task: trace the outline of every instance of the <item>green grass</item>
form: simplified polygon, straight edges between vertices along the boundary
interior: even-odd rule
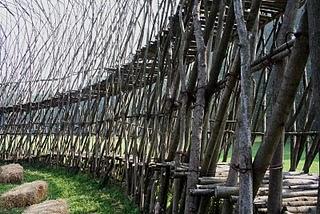
[[[291,144],[287,143],[284,148],[284,156],[283,167],[284,171],[289,171],[290,165],[290,145]],[[319,155],[317,155],[312,164],[310,168],[309,173],[315,174],[319,174]],[[305,160],[305,152],[304,152],[299,163],[296,171],[302,172],[303,171],[303,167]],[[252,149],[252,153],[253,157],[255,156],[261,143],[260,141],[257,141],[253,144]],[[231,153],[232,149],[230,148],[228,155],[228,159],[227,161],[229,162],[231,158]],[[222,161],[222,155],[220,158],[220,161]]]
[[[70,173],[63,169],[36,168],[32,167],[25,167],[25,177],[24,182],[30,182],[36,180],[44,180],[48,182],[49,186],[49,192],[48,199],[55,199],[62,198],[67,200],[70,208],[70,213],[77,214],[84,214],[88,213],[103,214],[112,213],[119,214],[134,214],[139,213],[138,209],[125,195],[120,187],[116,185],[111,185],[104,188],[101,188],[99,184],[96,180],[92,179],[85,175],[81,174],[76,175]],[[0,214],[12,214],[21,213],[23,209],[0,210]],[[0,194],[16,186],[11,184],[0,184]]]
[[[289,171],[290,165],[290,145],[291,144],[287,143],[284,148],[283,161],[283,167],[284,171]],[[319,159],[318,155],[317,155],[313,162],[313,164],[311,165],[309,173],[319,174]],[[299,163],[296,171],[302,172],[303,170],[303,166],[305,162],[305,152],[303,152],[303,154]],[[257,143],[254,143],[252,148],[253,152],[253,155],[255,155],[260,145],[260,142],[255,142]]]

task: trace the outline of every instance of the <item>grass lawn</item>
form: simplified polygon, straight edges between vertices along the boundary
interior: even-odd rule
[[[288,171],[290,167],[290,145],[288,142],[285,146],[284,151],[284,161],[283,163],[284,171]],[[310,173],[315,174],[319,174],[319,155],[317,155],[312,164],[310,168],[309,174]],[[305,152],[304,152],[298,165],[297,170],[297,171],[301,172],[303,171],[303,167],[305,160]],[[255,156],[261,143],[261,142],[258,141],[253,144],[252,149],[253,157]],[[232,149],[230,148],[228,155],[228,159],[227,161],[229,162],[231,158],[231,153]],[[222,155],[220,158],[220,161],[222,161]]]
[[[116,185],[111,185],[101,189],[98,182],[82,174],[75,175],[68,172],[64,169],[25,167],[25,177],[24,182],[30,182],[36,180],[44,180],[48,182],[49,186],[49,190],[48,199],[53,199],[62,198],[67,200],[70,208],[70,213],[77,214],[95,213],[96,214],[123,214],[134,214],[139,213],[137,208],[125,195],[120,187]],[[12,214],[21,213],[23,209],[18,209],[4,210],[0,208],[0,214]],[[16,186],[11,184],[0,184],[0,194]]]
[[[284,148],[284,153],[283,157],[284,159],[283,163],[284,171],[289,171],[290,165],[290,145],[291,144],[287,143]],[[319,174],[319,159],[318,155],[317,155],[312,165],[311,165],[309,173],[315,174]],[[299,163],[296,171],[302,172],[305,160],[305,152],[303,152],[303,154]],[[254,143],[252,150],[253,150],[253,155],[255,155],[260,145],[260,142],[256,142],[258,143]]]

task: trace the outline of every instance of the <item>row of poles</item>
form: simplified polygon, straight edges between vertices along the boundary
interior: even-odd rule
[[[253,200],[268,168],[270,172],[268,212],[279,213],[282,208],[282,191],[283,149],[285,144],[290,144],[290,170],[295,171],[304,156],[303,171],[307,174],[319,151],[320,134],[319,101],[320,73],[319,62],[320,35],[317,27],[320,20],[317,13],[320,6],[316,0],[298,1],[225,0],[211,1],[168,0],[78,1],[65,0],[55,4],[48,0],[20,1],[6,1],[0,2],[1,10],[1,62],[0,150],[2,159],[16,161],[23,159],[40,161],[54,165],[62,165],[74,170],[88,172],[105,183],[112,177],[124,182],[127,192],[138,205],[143,213],[205,213],[210,212],[229,213],[233,210],[242,213],[253,213],[254,207]],[[191,194],[201,178],[214,177],[220,158],[229,162],[230,167],[225,187],[239,186],[239,197],[235,200],[220,200],[208,196]],[[259,144],[257,154],[252,156],[252,146],[255,142]],[[227,188],[230,199],[235,189]]]

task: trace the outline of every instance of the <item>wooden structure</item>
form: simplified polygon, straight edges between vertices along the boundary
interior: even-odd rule
[[[143,213],[230,213],[233,209],[243,213],[267,211],[271,213],[290,212],[307,212],[315,210],[318,185],[318,177],[295,174],[302,183],[297,184],[285,183],[286,176],[294,176],[282,172],[283,144],[291,144],[290,171],[295,171],[305,152],[304,173],[308,172],[319,151],[320,135],[320,70],[318,60],[320,56],[320,34],[318,29],[320,18],[316,11],[320,9],[317,0],[206,0],[200,1],[182,0],[178,1],[164,0],[151,1],[143,0],[80,1],[64,0],[54,3],[48,0],[18,1],[8,0],[0,3],[0,39],[0,88],[1,92],[0,109],[0,157],[4,160],[16,161],[22,159],[39,161],[54,165],[61,165],[90,173],[105,182],[111,177],[124,181],[127,192],[139,206]],[[228,154],[232,157],[229,163],[228,173],[219,177],[219,159],[227,160]],[[254,142],[260,144],[257,154],[252,158],[251,146]],[[269,191],[265,191],[265,173],[269,167]],[[298,194],[287,189],[305,190]],[[289,194],[298,199],[286,200]]]

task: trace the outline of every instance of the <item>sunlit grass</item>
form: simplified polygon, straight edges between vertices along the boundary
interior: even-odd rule
[[[68,172],[63,169],[53,169],[43,168],[25,167],[25,182],[30,182],[36,180],[46,180],[49,184],[49,192],[48,199],[52,199],[63,198],[67,200],[70,207],[70,213],[77,214],[93,213],[98,214],[114,213],[119,214],[133,214],[138,213],[138,209],[125,195],[120,187],[116,185],[111,185],[101,188],[99,183],[96,180],[92,179],[85,175],[81,174],[76,175]],[[0,208],[0,214],[5,213],[10,214],[21,213],[23,209],[1,210]],[[6,185],[0,184],[0,194],[16,186],[10,184]]]
[[[283,167],[284,171],[289,171],[290,167],[290,145],[291,144],[287,143],[284,148],[284,152],[283,156],[284,160],[283,163]],[[317,155],[314,160],[310,168],[309,173],[315,174],[319,174],[319,155]],[[296,171],[301,172],[303,171],[303,167],[305,160],[305,152],[303,152],[301,159],[299,163]],[[258,150],[261,143],[261,141],[257,141],[253,144],[252,149],[252,153],[253,157],[255,156]],[[230,161],[232,148],[231,147],[228,154],[228,159],[226,160]],[[222,157],[220,157],[220,161],[222,161]]]

